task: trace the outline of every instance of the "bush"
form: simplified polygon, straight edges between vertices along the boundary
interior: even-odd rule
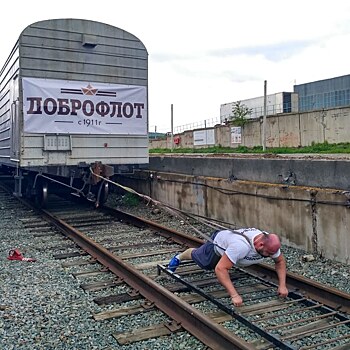
[[[123,205],[125,205],[131,207],[135,207],[139,204],[140,200],[140,198],[135,194],[131,193],[127,193],[123,196],[122,197],[122,201]]]

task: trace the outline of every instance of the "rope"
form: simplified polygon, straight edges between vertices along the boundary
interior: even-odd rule
[[[102,176],[93,172],[92,168],[90,166],[90,172],[95,176],[103,180],[123,189],[125,191],[131,193],[140,197],[147,201],[147,206],[151,202],[156,205],[163,208],[167,211],[172,215],[181,218],[184,222],[189,218],[193,220],[197,220],[197,221],[213,230],[220,228],[221,229],[229,229],[215,222],[210,221],[206,219],[195,218],[194,215],[189,214],[181,210],[165,204],[146,195],[140,193],[129,187],[120,184]],[[201,231],[192,224],[188,222],[188,225],[203,238],[207,240],[211,241],[211,238],[206,234]]]

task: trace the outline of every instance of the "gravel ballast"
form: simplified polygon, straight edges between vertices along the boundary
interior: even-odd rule
[[[0,284],[0,349],[12,350],[23,349],[158,349],[169,348],[169,341],[178,344],[180,339],[181,349],[202,349],[200,344],[182,333],[167,338],[163,343],[152,340],[129,346],[120,346],[111,334],[123,330],[123,319],[113,320],[106,322],[97,322],[92,319],[92,313],[103,310],[93,302],[93,294],[86,293],[79,285],[80,281],[72,276],[71,269],[62,267],[62,261],[53,259],[53,250],[39,250],[49,243],[60,242],[61,236],[33,237],[33,233],[23,227],[23,220],[28,218],[28,212],[15,202],[8,206],[3,200],[0,206],[0,267],[1,271]],[[298,273],[346,292],[350,294],[349,275],[349,266],[317,257],[305,258],[310,253],[283,246],[283,251],[287,260],[288,270]],[[156,210],[150,205],[125,206],[119,197],[111,196],[109,204],[138,216],[143,216],[183,232],[191,232],[191,227],[182,220],[171,216],[162,210]],[[35,258],[37,262],[11,261],[7,259],[9,250],[17,248],[27,257]],[[144,319],[145,315],[134,318],[135,325],[143,323],[151,324],[157,320]]]

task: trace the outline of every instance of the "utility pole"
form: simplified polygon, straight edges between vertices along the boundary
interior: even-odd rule
[[[266,123],[267,105],[267,82],[265,79],[264,84],[264,112],[263,117],[262,134],[262,141],[263,151],[266,151]]]
[[[173,137],[174,139],[173,134],[173,104],[171,104],[171,153],[173,150],[173,145],[174,143],[173,140],[174,142]]]

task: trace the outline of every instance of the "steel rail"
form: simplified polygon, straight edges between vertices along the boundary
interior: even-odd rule
[[[203,242],[203,240],[199,238],[189,236],[180,232],[174,230],[170,228],[165,227],[159,224],[146,219],[142,218],[136,216],[119,210],[108,206],[104,206],[99,208],[98,207],[98,211],[111,215],[119,219],[132,224],[136,226],[143,227],[147,227],[161,234],[163,237],[168,238],[179,244],[184,245],[187,247],[196,247],[200,246]]]
[[[293,288],[299,292],[306,293],[308,297],[339,311],[347,313],[350,313],[350,294],[348,294],[332,287],[326,286],[316,281],[304,277],[291,272],[287,272],[287,282],[288,286]],[[273,266],[264,263],[262,264],[250,266],[248,270],[258,274],[258,275],[267,277],[277,283],[277,276]]]
[[[121,278],[131,287],[137,292],[150,301],[160,310],[177,322],[178,326],[189,332],[207,346],[213,349],[232,350],[254,350],[254,347],[214,322],[208,317],[166,289],[122,260],[108,250],[68,224],[51,214],[46,210],[42,210],[42,215],[53,224],[66,236],[72,240],[80,247],[97,261],[106,267],[113,273]]]
[[[246,318],[237,312],[233,309],[227,306],[215,298],[211,297],[209,293],[205,292],[200,288],[182,278],[178,275],[168,270],[163,265],[158,265],[158,271],[161,271],[172,277],[176,280],[188,287],[189,289],[194,291],[208,300],[209,300],[219,308],[236,319],[240,322],[260,335],[270,342],[275,345],[280,349],[285,350],[297,350],[295,347],[288,343],[280,340],[276,336],[251,322]]]
[[[156,284],[156,289],[160,288],[156,295],[162,295],[159,301],[159,305],[154,299],[155,293],[147,293],[150,289],[149,280],[152,284],[152,279],[140,274],[141,283],[136,277],[136,281],[128,284],[138,291],[146,298],[153,302],[158,308],[166,313],[185,329],[196,337],[209,347],[227,349],[223,345],[227,342],[211,345],[210,341],[211,338],[206,327],[212,322],[202,314],[196,315],[200,320],[205,319],[201,324],[197,336],[196,330],[190,330],[194,324],[193,319],[187,324],[188,314],[193,315],[197,310],[186,304],[186,308],[191,309],[176,314],[174,307],[178,301],[172,301],[167,294],[168,291]],[[348,312],[349,306],[350,295],[342,292],[334,288],[324,286],[316,282],[289,272],[287,274],[287,283],[290,288],[300,289],[306,291],[312,299],[317,300],[331,307],[341,311]],[[202,244],[203,240],[185,235],[172,230],[155,223],[112,208],[105,207],[101,210],[122,220],[135,224],[140,227],[147,227],[161,233],[162,236],[167,237],[181,244],[192,247],[196,247]],[[122,260],[116,258],[114,262],[110,257],[104,260],[111,265],[110,270],[119,276],[122,275],[125,281],[133,280],[134,269],[128,265],[124,264]],[[265,264],[251,266],[248,270],[255,271],[258,275],[276,280],[276,275],[273,266]],[[229,349],[254,349],[250,345],[239,338],[233,337],[232,343],[226,343]],[[75,229],[62,222],[61,230],[66,230],[73,229],[72,235],[78,237]],[[230,333],[223,336],[227,341],[231,341],[228,337],[233,335]],[[92,246],[87,245],[87,248],[96,253]],[[20,198],[17,198],[27,206],[29,204]],[[104,259],[100,260],[95,255],[95,259],[99,261],[103,264]],[[29,205],[33,210],[38,210]],[[53,218],[60,221],[60,220],[55,217]],[[59,224],[55,225],[60,228]],[[114,269],[115,263],[117,267]],[[135,274],[139,274],[137,270]],[[184,321],[181,321],[183,317]],[[51,216],[48,212],[46,213]]]
[[[288,271],[287,272],[287,284],[290,290],[296,290],[300,292],[305,292],[309,298],[317,301],[341,312],[350,313],[350,294],[343,292],[332,287],[326,286],[320,283]],[[134,224],[137,223],[140,225],[149,227],[162,233],[162,235],[172,239],[178,243],[183,244],[189,247],[197,247],[203,244],[204,240],[194,237],[190,237],[155,223],[116,209],[108,207],[105,207],[100,209],[103,210],[110,214]],[[255,273],[261,276],[267,277],[276,283],[278,281],[274,266],[263,263],[247,267],[246,270],[252,273]]]

